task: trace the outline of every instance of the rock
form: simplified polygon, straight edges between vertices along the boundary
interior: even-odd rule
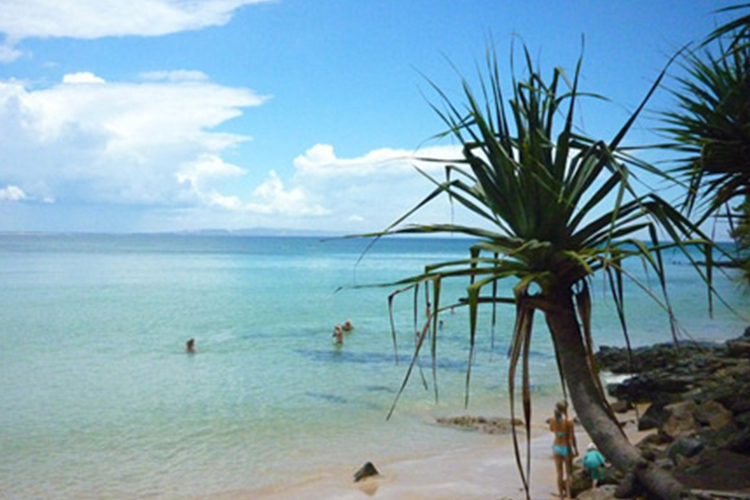
[[[750,476],[747,472],[750,468],[750,457],[725,450],[707,450],[699,455],[700,459],[688,469],[684,471],[679,470],[675,471],[675,477],[689,487],[709,490],[740,491],[750,487]]]
[[[354,478],[354,482],[358,482],[369,477],[376,476],[380,475],[375,466],[370,462],[366,462],[353,476]]]
[[[693,415],[697,409],[697,405],[692,401],[687,401],[676,403],[665,406],[665,410],[669,411],[669,416],[662,429],[665,434],[674,439],[692,434],[698,430],[699,426]]]
[[[587,474],[583,468],[579,466],[574,466],[571,478],[571,491],[570,498],[578,498],[580,493],[581,493],[592,488],[593,484],[591,477]]]
[[[693,412],[694,417],[700,424],[707,425],[713,430],[719,430],[733,423],[733,414],[722,405],[715,401],[706,401],[698,406],[694,413]]]
[[[654,461],[655,466],[665,470],[671,470],[673,469],[675,465],[673,461],[671,459],[667,458],[660,458]]]
[[[693,457],[702,451],[705,445],[702,440],[694,436],[686,436],[675,440],[668,450],[668,457],[675,463],[679,464],[682,457],[689,458]]]
[[[742,454],[743,455],[750,455],[750,428],[746,428],[734,434],[730,440],[726,443],[725,448],[733,452]]]
[[[436,422],[441,425],[452,427],[464,430],[471,430],[486,434],[507,434],[511,432],[513,427],[523,425],[523,421],[519,419],[498,418],[494,418],[467,416],[459,416],[455,417],[443,417],[436,419]]]
[[[614,493],[614,497],[619,499],[630,498],[637,496],[641,493],[641,487],[637,481],[633,473],[631,472],[625,474],[622,480],[615,489]]]
[[[724,384],[706,383],[701,394],[696,399],[703,402],[713,400],[718,402],[727,408],[731,408],[736,399],[736,391],[734,387]]]
[[[615,485],[604,485],[595,489],[591,489],[581,492],[576,498],[579,500],[611,500],[615,498],[615,492],[617,488]]]
[[[735,339],[727,342],[726,344],[730,355],[736,357],[741,357],[745,358],[750,357],[750,340],[739,340]]]
[[[639,420],[639,430],[658,429],[657,433],[652,434],[637,445],[644,458],[672,471],[687,484],[700,489],[713,489],[731,484],[740,489],[750,487],[750,407],[750,326],[742,337],[720,344],[684,344],[679,348],[666,344],[633,350],[631,358],[625,349],[606,348],[598,358],[613,372],[637,373],[621,383],[608,385],[608,392],[625,406],[632,402],[651,402],[650,406]],[[637,494],[630,489],[636,486],[625,480],[617,496]]]
[[[749,411],[735,416],[735,422],[740,429],[749,428],[750,426],[750,411]]]
[[[739,384],[734,390],[735,398],[731,404],[727,406],[733,413],[738,414],[750,411],[750,382],[748,382]],[[750,373],[750,368],[747,372]]]
[[[620,414],[625,413],[633,409],[633,404],[628,401],[621,401],[619,400],[612,403],[611,407],[614,412]]]
[[[666,373],[654,372],[633,377],[618,384],[608,384],[607,389],[609,394],[619,400],[624,400],[633,403],[653,402],[655,398],[676,400],[680,399],[679,394],[689,390],[695,382],[695,377],[691,375],[675,375]]]
[[[669,412],[665,409],[666,401],[659,402],[655,402],[649,406],[644,414],[640,418],[638,424],[638,430],[642,431],[659,428],[665,424],[669,416]]]

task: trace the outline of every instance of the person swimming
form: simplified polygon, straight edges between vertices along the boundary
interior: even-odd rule
[[[354,328],[353,324],[351,323],[350,319],[347,319],[341,328],[344,332],[349,332],[353,330]]]
[[[336,324],[334,328],[333,335],[331,336],[335,338],[335,343],[339,345],[344,343],[343,342],[343,331],[340,324]]]
[[[194,353],[196,352],[195,347],[195,340],[196,339],[192,338],[186,342],[186,351],[189,353]]]

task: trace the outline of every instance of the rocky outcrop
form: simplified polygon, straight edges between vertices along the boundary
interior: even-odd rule
[[[639,430],[655,429],[657,432],[638,444],[645,457],[674,472],[677,477],[690,486],[707,489],[750,489],[750,419],[750,328],[740,337],[722,344],[705,344],[686,343],[680,346],[666,344],[636,349],[629,354],[625,349],[603,347],[597,355],[600,368],[619,374],[627,373],[634,375],[625,381],[607,386],[608,393],[626,406],[646,402],[650,405],[639,420]]]
[[[486,434],[507,434],[511,432],[513,427],[523,425],[523,421],[519,419],[512,420],[507,418],[490,418],[479,416],[458,416],[454,417],[442,417],[435,420],[439,425],[457,428],[463,430],[475,431]]]

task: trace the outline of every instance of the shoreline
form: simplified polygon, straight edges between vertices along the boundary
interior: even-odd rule
[[[245,495],[212,497],[205,500],[237,500],[253,498],[261,500],[289,500],[301,498],[323,498],[331,500],[354,500],[370,497],[385,500],[472,500],[505,498],[522,500],[525,495],[517,467],[510,435],[481,435],[483,443],[471,443],[436,454],[399,460],[389,463],[375,463],[381,476],[368,478],[358,483],[353,482],[352,475],[357,467],[352,469],[331,471],[324,476],[275,491],[256,492]],[[546,499],[552,497],[556,491],[554,464],[551,457],[551,436],[537,430],[531,440],[531,498]],[[587,439],[584,432],[579,432],[580,439]]]
[[[437,453],[430,453],[373,462],[381,475],[355,483],[352,476],[363,464],[353,464],[349,467],[334,467],[318,475],[302,478],[297,483],[256,491],[235,491],[203,497],[199,500],[295,500],[301,498],[323,498],[329,500],[361,500],[367,498],[383,500],[524,500],[525,494],[515,458],[511,434],[489,434],[455,428],[455,442],[463,443]],[[534,402],[535,413],[530,442],[531,466],[530,497],[536,500],[546,500],[557,497],[556,477],[551,448],[553,438],[544,421],[548,414],[536,411],[543,403],[545,409],[549,408],[547,397],[544,402]],[[579,452],[585,451],[590,439],[581,425],[577,423],[576,430]],[[527,443],[523,429],[519,429],[519,445],[525,458]],[[634,425],[626,425],[625,429],[633,440],[637,438]],[[620,417],[623,422],[631,421],[633,414],[629,413]]]

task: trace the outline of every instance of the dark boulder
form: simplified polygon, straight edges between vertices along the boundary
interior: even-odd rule
[[[370,462],[366,462],[353,476],[354,478],[354,482],[358,482],[369,477],[376,476],[380,475],[375,466]]]
[[[687,436],[675,440],[669,448],[667,454],[672,461],[676,463],[680,462],[681,457],[690,458],[695,456],[703,450],[706,444],[697,436]]]
[[[662,401],[656,402],[650,405],[646,411],[640,418],[638,424],[638,430],[642,431],[661,428],[666,422],[669,416],[669,412],[664,408],[669,402],[663,399]]]
[[[726,444],[725,448],[733,452],[750,456],[750,428],[744,428],[733,435]]]
[[[609,394],[616,399],[636,403],[653,402],[656,396],[665,399],[675,401],[680,400],[680,394],[692,388],[696,381],[695,376],[691,375],[674,375],[666,373],[656,373],[652,372],[636,376],[617,384],[608,384],[607,389]]]

